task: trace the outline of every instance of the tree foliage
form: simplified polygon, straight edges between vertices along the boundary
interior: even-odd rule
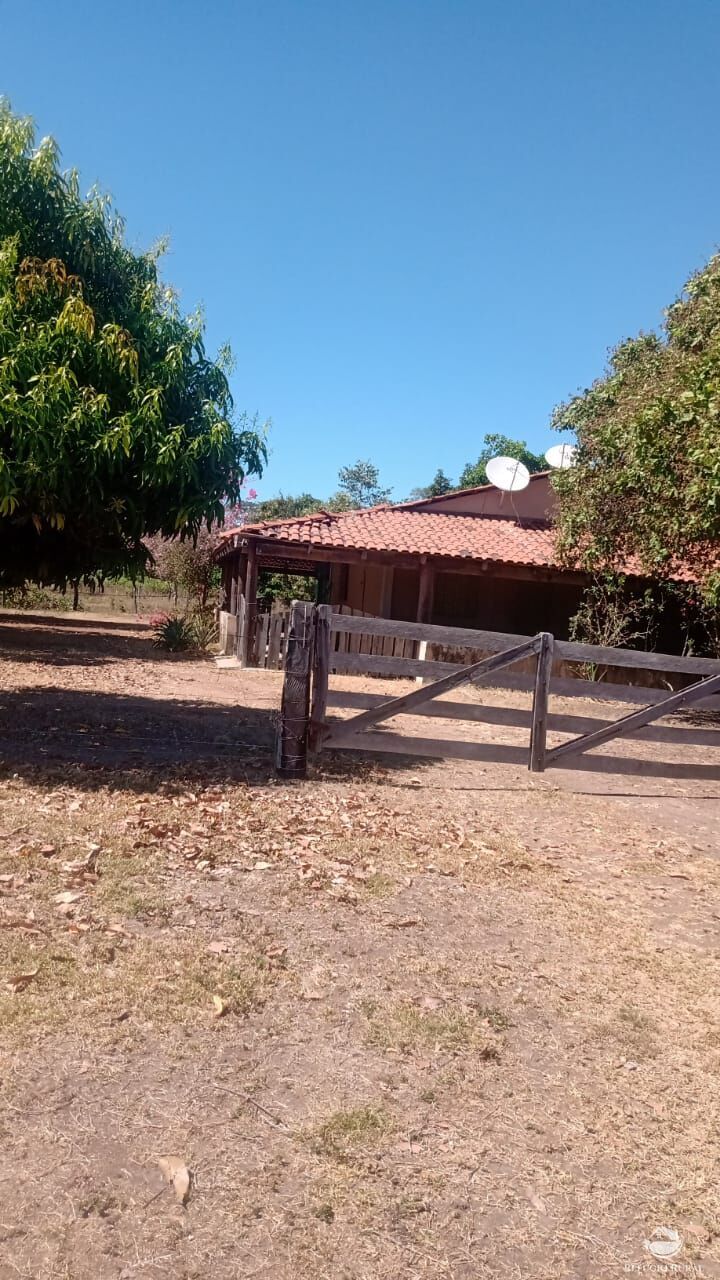
[[[453,482],[449,479],[441,468],[439,468],[429,485],[418,487],[412,490],[410,496],[410,500],[418,500],[442,496],[447,493],[452,492],[454,487]]]
[[[338,476],[338,493],[331,499],[332,509],[336,510],[360,508],[379,505],[389,501],[392,490],[381,486],[378,467],[369,460],[358,460],[355,464],[341,467]]]
[[[323,502],[309,493],[304,493],[294,496],[281,494],[275,497],[244,504],[245,521],[254,523],[265,521],[295,518],[310,514],[323,508]]]
[[[181,316],[173,292],[160,282],[156,253],[136,254],[125,245],[123,222],[99,192],[81,197],[77,172],[61,172],[57,145],[47,137],[36,146],[32,121],[14,116],[6,102],[0,102],[0,577],[9,583],[29,579],[58,583],[92,573],[136,573],[145,563],[144,535],[196,537],[202,526],[222,521],[225,500],[236,501],[245,472],[260,472],[265,448],[254,423],[241,416],[236,423],[225,368],[205,355],[202,319]]]
[[[194,539],[173,539],[155,538],[146,540],[152,559],[151,574],[168,582],[174,587],[176,600],[179,594],[185,595],[197,606],[202,608],[206,605],[213,587],[219,584],[219,571],[214,559],[218,543],[214,532],[203,527]]]
[[[667,311],[662,331],[622,342],[612,353],[604,376],[554,412],[554,426],[575,431],[579,447],[576,467],[557,474],[555,481],[560,497],[559,543],[567,559],[591,570],[603,570],[634,554],[648,574],[667,576],[683,561],[695,567],[707,599],[718,598],[719,577],[716,570],[720,532],[720,255],[690,280],[681,296]]]
[[[514,458],[522,462],[532,474],[546,469],[548,465],[543,455],[532,452],[528,447],[526,441],[514,439],[499,433],[487,433],[484,438],[482,450],[474,463],[467,463],[460,476],[459,488],[478,487],[487,484],[488,480],[485,468],[490,459],[497,456],[504,456]]]

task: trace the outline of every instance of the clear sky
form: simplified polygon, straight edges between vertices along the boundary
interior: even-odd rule
[[[142,0],[0,0],[0,89],[61,143],[64,161],[112,192],[138,248],[170,235],[165,271],[187,310],[205,306],[210,349],[229,339],[238,360],[233,385],[237,405],[273,419],[270,463],[259,492],[332,491],[339,465],[370,456],[399,500],[442,466],[454,479],[489,430],[526,437],[535,448],[554,442],[547,425],[552,406],[602,372],[607,348],[622,337],[656,325],[688,275],[715,250],[720,234],[719,124],[720,6],[717,0],[262,0]]]

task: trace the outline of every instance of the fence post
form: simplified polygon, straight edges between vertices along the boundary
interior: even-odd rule
[[[543,631],[540,638],[541,642],[537,658],[536,675],[532,713],[532,721],[529,760],[529,770],[533,772],[543,772],[545,768],[548,705],[553,658],[554,638],[552,634]]]
[[[291,610],[280,716],[276,741],[276,769],[286,777],[305,777],[307,762],[311,674],[313,651],[315,606],[309,603],[294,601]]]
[[[314,647],[312,669],[312,696],[309,735],[309,746],[312,751],[317,751],[321,747],[322,733],[326,714],[331,645],[331,628],[332,610],[330,605],[322,604],[316,609]]]

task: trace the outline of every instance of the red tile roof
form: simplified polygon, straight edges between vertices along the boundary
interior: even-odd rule
[[[462,515],[385,506],[342,513],[319,512],[303,517],[266,522],[229,531],[223,536],[258,537],[264,541],[303,546],[310,554],[313,548],[365,550],[369,552],[388,552],[472,560],[484,560],[530,566],[558,566],[554,531],[548,523],[477,515]]]

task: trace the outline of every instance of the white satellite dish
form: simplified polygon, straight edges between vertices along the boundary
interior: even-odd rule
[[[530,481],[530,473],[524,464],[513,458],[500,456],[489,460],[486,466],[486,474],[491,484],[504,491],[515,492],[522,490],[527,487]]]
[[[545,453],[545,459],[551,467],[562,469],[566,469],[574,465],[578,449],[574,444],[564,443],[551,446]]]

